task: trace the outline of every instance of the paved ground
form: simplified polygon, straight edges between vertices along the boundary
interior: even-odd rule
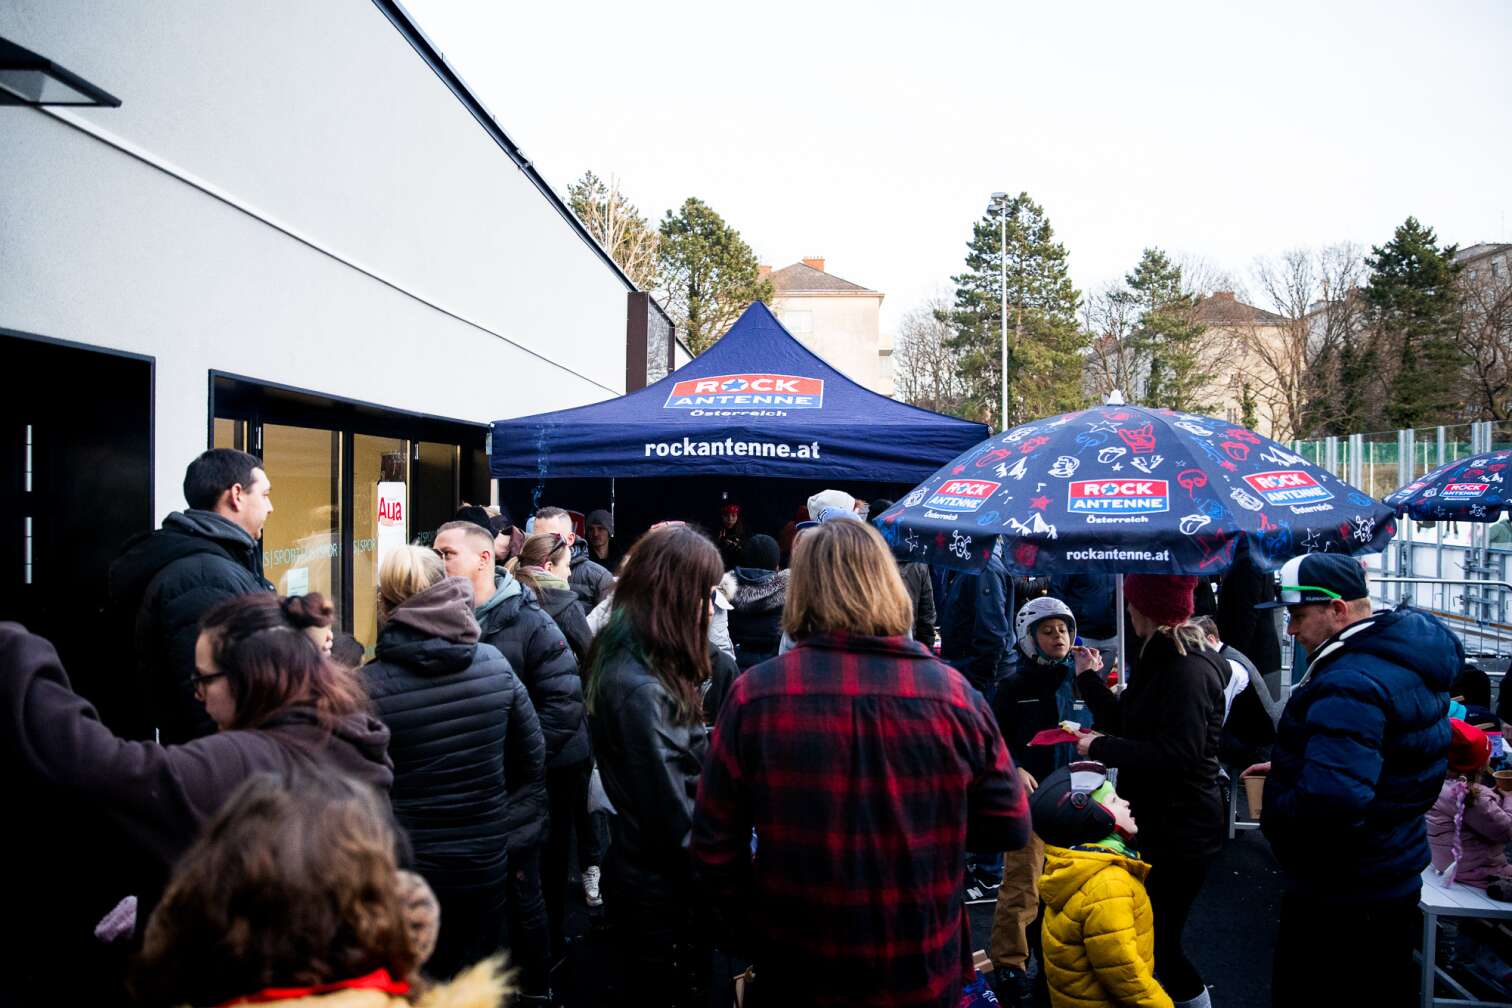
[[[1189,951],[1211,989],[1214,1004],[1222,1008],[1268,1008],[1271,956],[1274,948],[1280,878],[1266,841],[1257,831],[1240,832],[1219,857],[1193,913],[1187,932]],[[564,1005],[574,1008],[595,1008],[615,1002],[606,989],[607,937],[581,906],[569,918],[569,928],[581,936],[570,946],[568,958],[556,975],[555,985]],[[986,948],[990,934],[992,905],[970,906],[975,947]],[[721,1008],[730,1002],[716,1001]]]

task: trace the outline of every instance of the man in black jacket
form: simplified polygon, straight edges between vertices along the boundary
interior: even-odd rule
[[[577,597],[585,618],[612,589],[615,578],[605,567],[590,558],[588,544],[577,537],[570,513],[558,507],[543,507],[534,514],[533,532],[556,532],[562,535],[571,548],[570,573],[569,582]]]
[[[111,727],[127,738],[151,738],[155,729],[161,743],[183,743],[216,731],[189,681],[195,673],[194,654],[201,616],[225,599],[273,588],[263,577],[259,537],[272,508],[270,480],[253,455],[230,449],[211,449],[189,464],[182,487],[189,509],[168,515],[160,529],[128,542],[108,573],[108,612],[119,641],[126,644],[136,687],[134,705],[114,718]]]
[[[525,904],[526,915],[519,922],[529,935],[536,926],[531,905],[543,898],[552,933],[558,936],[565,916],[564,894],[568,868],[566,839],[576,826],[578,859],[583,876],[585,901],[591,906],[600,905],[598,843],[587,812],[587,790],[592,761],[580,676],[575,657],[553,619],[540,606],[532,591],[495,564],[491,532],[469,521],[453,521],[439,527],[433,546],[451,575],[469,579],[474,591],[474,612],[481,629],[481,641],[499,649],[525,685],[537,712],[546,744],[545,787],[526,796],[511,796],[511,845],[512,887],[531,889],[531,879],[519,877],[528,864],[540,865],[534,892],[518,891],[516,901]],[[545,845],[548,823],[551,842]]]

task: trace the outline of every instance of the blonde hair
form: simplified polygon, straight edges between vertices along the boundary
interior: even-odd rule
[[[406,545],[397,548],[384,560],[378,575],[378,621],[383,624],[397,607],[416,594],[436,584],[446,576],[443,562],[433,550],[421,546]]]
[[[913,619],[912,604],[894,561],[878,531],[860,521],[836,519],[802,533],[794,545],[789,583],[782,623],[783,629],[795,640],[815,633],[836,632],[872,636],[897,636],[909,633]]]
[[[1179,654],[1185,656],[1190,650],[1199,652],[1216,650],[1209,641],[1205,630],[1193,620],[1176,626],[1157,626],[1154,632],[1145,641],[1140,650],[1140,656],[1157,634],[1167,636]]]

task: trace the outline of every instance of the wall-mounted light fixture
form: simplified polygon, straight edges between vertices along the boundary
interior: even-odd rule
[[[120,107],[121,101],[97,86],[40,55],[0,37],[0,105],[51,105]]]

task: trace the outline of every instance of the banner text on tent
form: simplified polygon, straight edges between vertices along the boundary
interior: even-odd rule
[[[737,441],[729,437],[721,441],[695,441],[685,436],[681,441],[648,443],[644,445],[645,457],[712,457],[719,456],[812,459],[820,458],[821,447],[817,441],[804,444],[794,444],[753,441]]]

